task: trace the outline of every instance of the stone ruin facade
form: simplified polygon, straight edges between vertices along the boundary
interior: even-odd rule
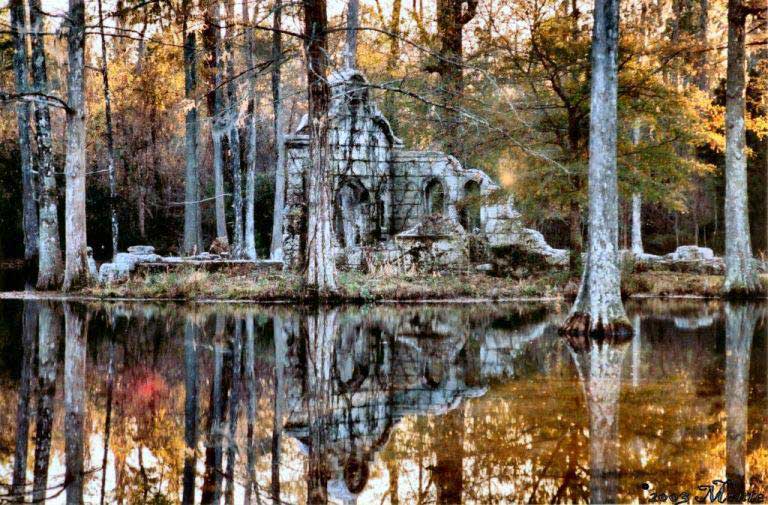
[[[484,171],[463,167],[457,159],[442,152],[408,150],[396,135],[372,98],[365,76],[355,69],[332,75],[329,136],[329,157],[332,175],[336,258],[341,267],[362,268],[394,263],[401,268],[424,267],[429,269],[466,268],[472,263],[482,263],[484,258],[471,258],[471,235],[494,248],[520,242],[536,248],[549,265],[567,265],[567,252],[550,248],[539,233],[522,227],[518,214],[510,201],[499,204],[484,203],[499,188]],[[294,134],[286,137],[287,182],[284,227],[284,260],[287,268],[301,266],[303,236],[306,228],[305,207],[305,178],[308,162],[309,138],[306,115]]]

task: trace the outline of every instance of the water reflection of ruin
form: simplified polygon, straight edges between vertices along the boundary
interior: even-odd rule
[[[474,319],[464,314],[418,308],[345,313],[332,310],[308,314],[305,318],[284,319],[276,332],[283,334],[288,345],[286,372],[286,410],[292,414],[286,420],[285,433],[299,440],[309,460],[307,478],[308,502],[321,503],[330,498],[344,502],[354,502],[367,483],[374,454],[385,445],[394,426],[406,416],[428,414],[446,415],[436,436],[449,436],[453,445],[462,433],[463,419],[459,407],[463,400],[482,395],[490,381],[513,376],[517,366],[516,361],[525,355],[526,345],[541,337],[550,324],[541,315],[525,325],[490,317],[481,310]],[[461,455],[439,450],[434,470],[440,503],[456,503],[461,501],[462,470]]]

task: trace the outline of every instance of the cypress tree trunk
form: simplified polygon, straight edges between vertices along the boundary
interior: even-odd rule
[[[281,18],[282,0],[275,0],[273,19],[272,50],[272,70],[271,74],[273,101],[275,142],[277,155],[275,170],[275,191],[272,233],[270,249],[270,257],[274,260],[283,260],[283,227],[286,185],[285,162],[285,153],[283,125],[283,110],[281,92],[282,37],[281,31],[282,27]]]
[[[49,109],[47,104],[38,101],[35,105],[35,117],[38,172],[41,185],[39,195],[39,251],[37,289],[56,289],[61,285],[63,274],[62,256],[59,233],[58,210],[58,190],[54,172],[52,153],[52,135]],[[44,38],[43,14],[39,0],[29,0],[30,8],[30,20],[32,31],[32,66],[33,88],[36,93],[48,94],[48,82]]]
[[[226,224],[224,179],[223,168],[223,154],[222,142],[225,131],[222,115],[223,95],[221,87],[222,82],[221,47],[220,7],[217,0],[213,0],[209,4],[206,14],[204,39],[207,56],[206,65],[209,71],[209,91],[207,95],[207,103],[211,124],[213,151],[214,192],[216,229],[217,238],[229,243]]]
[[[188,0],[184,0],[182,6],[183,15],[185,90],[185,100],[189,103],[185,119],[185,150],[186,154],[185,181],[184,227],[183,252],[189,256],[203,251],[200,203],[200,190],[197,153],[198,145],[198,124],[197,101],[195,93],[197,87],[196,56],[196,37],[195,32],[189,30],[188,19],[191,7]]]
[[[723,293],[728,296],[749,296],[759,291],[760,287],[752,255],[748,215],[746,134],[745,121],[745,34],[746,14],[741,0],[728,0],[728,46],[726,92],[726,163],[725,176],[726,180],[725,201],[725,261],[726,267]]]
[[[84,458],[85,454],[84,435],[86,412],[85,396],[87,323],[84,306],[65,303],[65,364],[64,391],[65,413],[65,453],[66,467],[65,471],[66,493],[66,505],[83,505],[83,496],[85,476]]]
[[[344,54],[344,64],[346,69],[354,69],[357,65],[357,43],[359,23],[359,0],[348,0],[347,9],[347,15],[346,38]]]
[[[256,80],[253,72],[254,64],[253,54],[255,50],[254,30],[251,24],[248,0],[243,0],[243,19],[246,26],[246,42],[243,46],[243,56],[246,63],[248,76],[248,115],[246,125],[247,144],[246,161],[245,202],[244,256],[248,259],[254,260],[257,256],[255,241],[255,195],[256,173],[257,139],[257,133],[255,111],[256,89]]]
[[[305,280],[309,288],[315,290],[320,294],[327,294],[336,290],[336,268],[333,255],[331,177],[328,156],[328,131],[329,123],[328,112],[330,91],[327,79],[327,17],[325,0],[308,0],[304,2],[305,16],[305,48],[307,55],[307,73],[309,108],[309,125],[310,135],[307,195],[308,221],[307,248],[307,260]]]
[[[237,258],[243,256],[244,244],[243,201],[242,178],[240,147],[240,138],[238,126],[239,106],[235,79],[233,41],[235,34],[235,9],[233,0],[228,0],[226,4],[227,10],[227,29],[225,42],[227,83],[227,95],[228,107],[226,117],[226,125],[228,140],[230,169],[233,177],[233,197],[232,201],[234,218],[232,252],[232,257]]]
[[[630,336],[630,326],[623,307],[620,290],[620,272],[618,266],[618,195],[616,162],[617,136],[617,66],[619,15],[619,0],[595,0],[592,48],[592,73],[588,184],[589,206],[588,249],[579,293],[569,316],[562,329],[565,334],[602,337],[618,337],[625,338]]]
[[[86,210],[85,206],[86,190],[86,152],[85,98],[84,89],[85,80],[84,65],[85,35],[85,9],[84,0],[69,0],[68,27],[68,68],[67,83],[68,87],[67,98],[68,105],[66,125],[66,160],[65,165],[66,187],[65,213],[66,252],[65,273],[63,287],[65,291],[75,290],[88,285],[92,281],[88,265],[86,230]]]
[[[33,160],[30,131],[31,104],[27,101],[20,101],[16,106],[19,149],[21,161],[23,234],[24,238],[24,258],[28,265],[32,265],[37,262],[39,237],[38,232],[38,221],[37,200],[35,179],[33,173]],[[27,45],[27,27],[25,9],[23,0],[10,0],[10,12],[14,46],[13,65],[15,86],[18,93],[23,94],[29,92]]]
[[[642,207],[642,196],[638,193],[632,193],[632,252],[635,254],[643,254],[644,250],[642,240],[642,221],[641,217]]]
[[[97,0],[102,61],[101,69],[104,98],[108,172],[110,197],[109,201],[112,251],[113,258],[117,255],[118,251],[119,228],[116,207],[116,182],[114,141],[111,106],[111,95],[109,78],[107,48],[104,27],[102,0]]]

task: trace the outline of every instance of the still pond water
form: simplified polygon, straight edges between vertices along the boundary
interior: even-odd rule
[[[378,504],[566,502],[648,502],[671,493],[676,501],[717,498],[719,479],[730,479],[732,492],[750,493],[754,501],[768,488],[768,350],[762,305],[727,305],[717,302],[653,300],[626,304],[635,333],[629,342],[575,346],[556,334],[567,305],[518,304],[361,306],[330,309],[223,304],[70,303],[22,301],[0,301],[0,501],[17,496],[56,504],[82,495],[85,503],[296,503],[317,502]]]

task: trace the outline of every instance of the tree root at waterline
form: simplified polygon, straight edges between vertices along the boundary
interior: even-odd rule
[[[632,327],[628,320],[622,317],[605,323],[602,319],[594,320],[588,313],[578,312],[570,316],[559,330],[559,334],[567,339],[574,349],[579,350],[586,350],[590,348],[592,341],[603,342],[611,344],[625,342],[631,340],[633,334]]]

